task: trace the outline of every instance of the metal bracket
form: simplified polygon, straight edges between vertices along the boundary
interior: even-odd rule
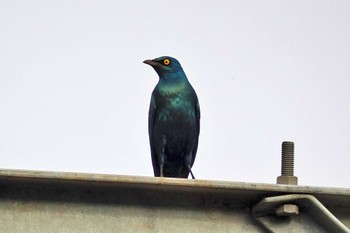
[[[350,233],[350,230],[342,223],[320,202],[312,195],[297,194],[269,197],[265,198],[253,207],[252,212],[254,219],[260,224],[269,232],[276,233],[280,232],[301,233],[317,232],[340,233]]]

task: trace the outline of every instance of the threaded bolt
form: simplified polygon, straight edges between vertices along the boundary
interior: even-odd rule
[[[284,141],[282,144],[282,164],[281,175],[284,176],[294,176],[294,142],[288,141]]]
[[[298,179],[294,174],[294,142],[288,141],[284,141],[282,144],[282,161],[281,176],[277,177],[277,184],[297,185],[298,181]]]

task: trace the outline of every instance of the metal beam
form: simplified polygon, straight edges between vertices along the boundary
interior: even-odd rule
[[[36,233],[40,232],[51,233],[72,233],[149,232],[192,232],[266,232],[265,228],[256,222],[252,216],[252,207],[259,203],[263,198],[291,194],[308,194],[314,196],[319,201],[341,222],[348,228],[350,227],[350,189],[301,186],[215,181],[144,177],[73,173],[49,172],[14,170],[0,170],[0,232],[12,233],[17,232]]]

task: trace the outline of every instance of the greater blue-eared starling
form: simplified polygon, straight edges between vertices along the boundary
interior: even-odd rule
[[[152,66],[159,76],[159,80],[152,93],[149,111],[149,134],[152,162],[155,177],[170,177],[187,178],[190,173],[193,179],[195,178],[192,172],[192,167],[195,160],[198,144],[198,140],[200,128],[200,111],[198,99],[195,91],[189,82],[180,64],[174,57],[164,56],[150,60],[145,60],[144,63]]]

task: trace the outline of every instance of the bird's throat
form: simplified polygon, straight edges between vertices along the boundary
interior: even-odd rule
[[[160,94],[165,96],[170,95],[172,95],[178,93],[183,93],[187,87],[188,83],[185,81],[178,82],[164,81],[161,80],[158,85],[158,89]]]

